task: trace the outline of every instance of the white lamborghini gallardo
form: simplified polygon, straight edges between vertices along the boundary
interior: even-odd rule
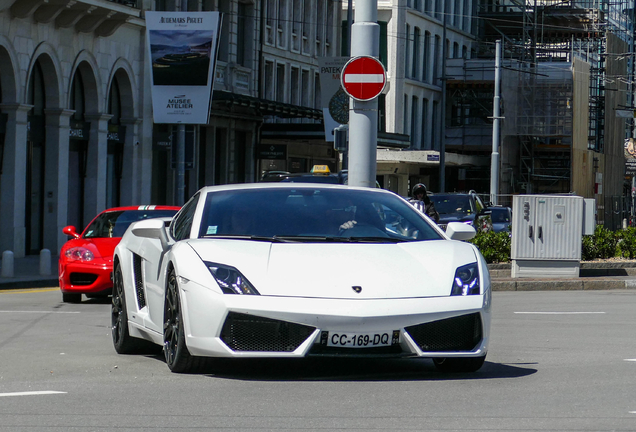
[[[440,371],[474,372],[484,364],[489,339],[491,299],[490,279],[485,260],[475,246],[463,241],[476,235],[471,225],[450,222],[445,233],[401,197],[381,189],[302,183],[264,183],[206,187],[197,192],[172,219],[148,219],[132,224],[115,250],[113,274],[112,337],[117,353],[134,353],[150,342],[162,346],[168,367],[174,372],[197,372],[208,366],[211,358],[342,356],[386,356],[431,358]]]

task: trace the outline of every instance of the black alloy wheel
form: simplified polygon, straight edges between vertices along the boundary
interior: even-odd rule
[[[133,354],[140,353],[154,347],[156,351],[156,346],[147,341],[130,336],[129,333],[123,277],[121,267],[117,262],[114,269],[113,286],[111,312],[111,333],[114,347],[117,353],[122,354]]]
[[[164,306],[164,345],[163,349],[167,365],[172,372],[179,373],[189,373],[198,372],[204,369],[206,364],[206,358],[193,356],[189,353],[186,345],[185,334],[179,295],[179,289],[175,270],[171,269],[168,275]]]
[[[438,371],[448,373],[468,373],[475,372],[482,367],[486,359],[486,355],[479,357],[455,358],[433,358],[434,364]]]

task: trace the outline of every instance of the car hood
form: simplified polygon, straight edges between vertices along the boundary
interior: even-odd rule
[[[363,299],[449,296],[457,267],[477,261],[473,247],[467,243],[445,240],[413,242],[393,244],[331,243],[275,243],[213,239],[190,241],[191,245],[203,260],[232,266],[238,269],[262,295],[310,297],[317,298],[348,298]],[[353,287],[361,287],[358,294]]]

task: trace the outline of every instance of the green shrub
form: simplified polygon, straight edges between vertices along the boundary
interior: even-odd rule
[[[494,231],[478,231],[475,237],[470,240],[480,251],[484,257],[487,263],[510,262],[511,240],[510,233],[506,232],[495,233]]]
[[[582,242],[581,261],[588,261],[593,260],[597,258],[597,250],[593,235],[586,235],[582,237]]]
[[[629,227],[626,229],[615,232],[618,239],[618,248],[620,256],[627,258],[632,259],[636,258],[636,227]]]
[[[596,258],[606,259],[616,257],[618,250],[617,246],[618,244],[618,237],[614,232],[605,228],[601,225],[597,225],[594,235],[593,234],[596,253]]]

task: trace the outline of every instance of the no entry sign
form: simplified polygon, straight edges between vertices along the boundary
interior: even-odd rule
[[[345,92],[351,97],[360,101],[368,101],[373,99],[380,95],[386,84],[386,74],[383,66],[375,57],[361,56],[352,59],[344,65],[341,75],[342,86]]]

